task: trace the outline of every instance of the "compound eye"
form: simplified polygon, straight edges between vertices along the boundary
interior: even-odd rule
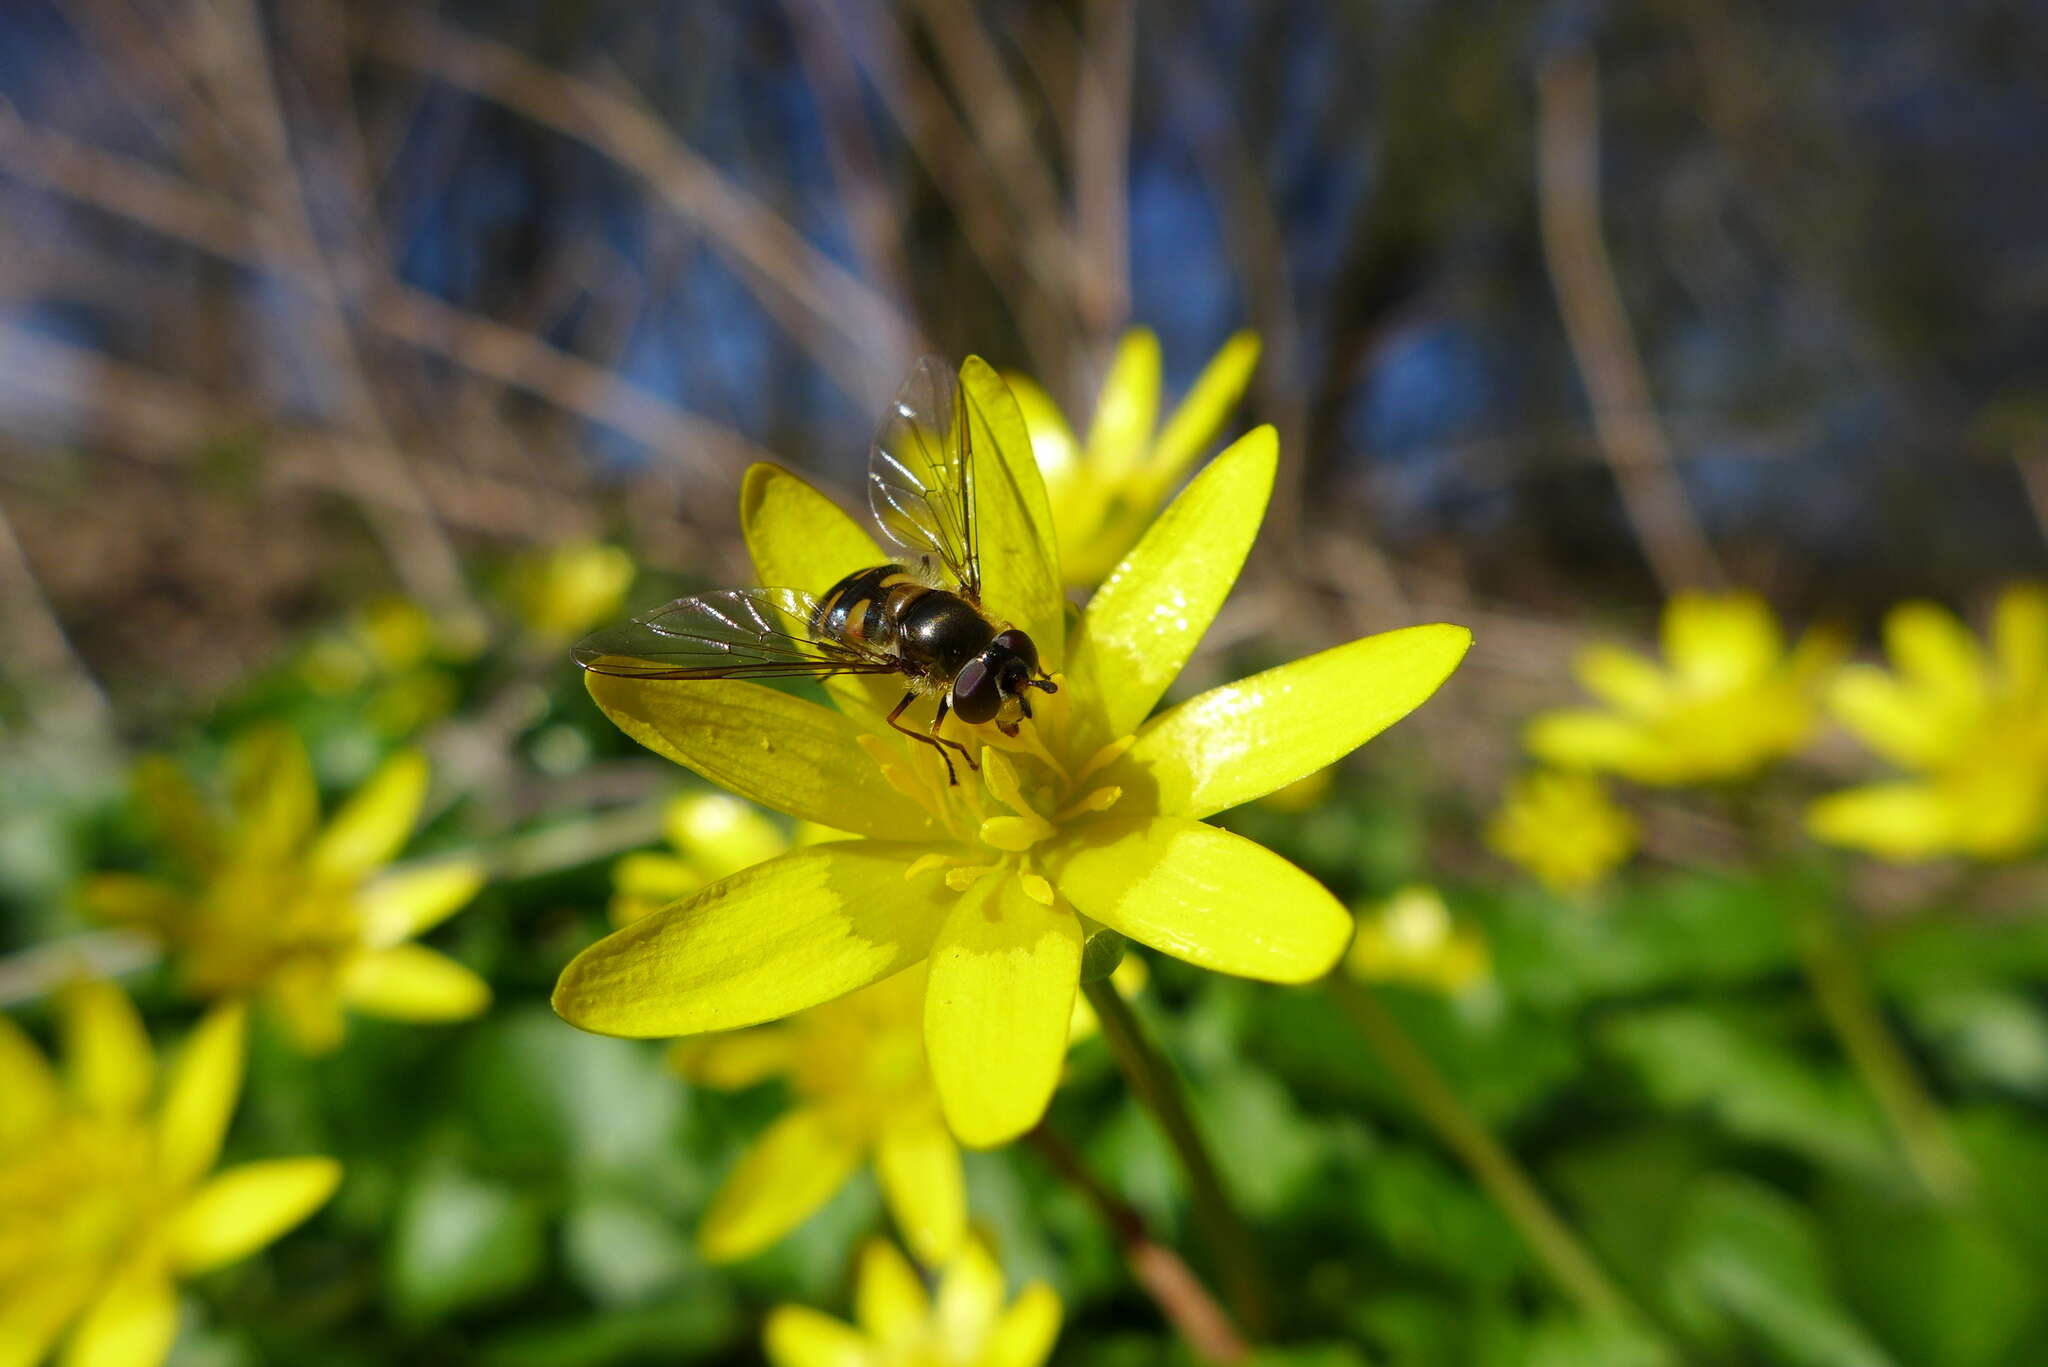
[[[954,711],[962,721],[971,724],[982,724],[994,719],[1001,707],[1002,695],[997,675],[990,669],[984,657],[976,657],[961,668],[955,677],[951,691],[951,702]]]
[[[1007,629],[996,636],[990,645],[993,650],[1007,652],[1023,660],[1026,676],[1036,673],[1039,667],[1039,657],[1035,644],[1026,632],[1014,629]]]

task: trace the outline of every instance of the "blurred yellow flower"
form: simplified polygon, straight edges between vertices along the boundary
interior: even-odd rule
[[[747,1258],[780,1240],[837,1192],[861,1164],[870,1161],[899,1229],[921,1261],[937,1267],[957,1254],[967,1229],[966,1195],[960,1153],[943,1120],[922,1042],[926,970],[919,964],[867,988],[800,1013],[784,1023],[682,1040],[671,1047],[670,1062],[684,1077],[703,1086],[738,1090],[778,1076],[786,1080],[796,1103],[759,1138],[725,1182],[697,1234],[703,1254],[717,1263]]]
[[[459,688],[445,665],[472,657],[483,646],[480,623],[438,620],[418,603],[393,595],[373,600],[355,611],[343,626],[319,636],[308,647],[298,666],[301,676],[315,692],[331,695],[365,691],[370,724],[386,735],[404,735],[448,714],[458,701]]]
[[[613,897],[608,910],[613,924],[622,926],[736,872],[784,853],[793,842],[753,804],[718,791],[680,795],[669,804],[664,824],[671,851],[638,851],[622,857],[613,865]]]
[[[565,642],[617,615],[635,572],[630,555],[619,547],[585,542],[532,551],[518,557],[506,571],[502,594],[522,626],[541,642]]]
[[[1350,917],[1321,884],[1271,851],[1202,820],[1329,765],[1421,704],[1457,666],[1471,639],[1460,626],[1418,626],[1352,642],[1150,714],[1221,604],[1250,546],[1272,485],[1278,443],[1270,427],[1250,433],[1202,470],[1091,600],[1070,646],[1049,517],[1016,404],[992,369],[972,357],[961,370],[978,454],[1002,475],[979,484],[984,603],[992,616],[1026,630],[1061,683],[1013,739],[992,726],[962,728],[979,755],[952,786],[933,747],[905,740],[881,720],[892,694],[841,679],[830,690],[838,711],[747,681],[587,677],[592,698],[629,736],[766,807],[863,837],[788,852],[632,923],[584,951],[564,969],[553,1000],[565,1020],[598,1033],[655,1038],[734,1028],[788,1016],[929,959],[923,1033],[941,1104],[954,1135],[978,1148],[1013,1140],[1042,1116],[1060,1075],[1089,923],[1209,969],[1274,982],[1310,982],[1333,967],[1350,935]],[[889,561],[871,538],[815,490],[775,467],[756,466],[742,491],[742,522],[761,582],[820,592],[850,572]]]
[[[1101,583],[1140,537],[1155,510],[1217,436],[1242,395],[1258,359],[1260,344],[1256,335],[1243,331],[1230,338],[1205,368],[1177,409],[1158,427],[1162,367],[1158,338],[1149,328],[1133,328],[1123,335],[1097,400],[1084,448],[1054,401],[1036,382],[1019,374],[1008,378],[1030,434],[1032,449],[1043,476],[1067,586],[1090,590]]]
[[[1599,644],[1581,652],[1574,668],[1582,684],[1607,707],[1558,710],[1533,719],[1524,740],[1535,757],[1561,768],[1607,772],[1648,784],[1668,786],[1744,779],[1804,746],[1818,723],[1817,691],[1844,650],[1835,633],[1811,629],[1789,653],[1770,607],[1758,595],[1682,593],[1667,604],[1662,625],[1665,666],[1623,648]]]
[[[1059,1332],[1063,1309],[1055,1292],[1041,1281],[1028,1284],[1006,1308],[1002,1270],[979,1240],[970,1240],[939,1276],[935,1297],[929,1295],[914,1268],[890,1244],[876,1239],[861,1249],[855,1287],[856,1324],[851,1325],[802,1306],[782,1306],[772,1311],[765,1325],[765,1349],[772,1367],[1039,1367],[1049,1357]]]
[[[249,1256],[300,1223],[327,1200],[340,1180],[340,1165],[325,1157],[255,1161],[213,1171],[241,1088],[245,1029],[241,1005],[218,1005],[198,1024],[162,1080],[141,1020],[126,996],[110,983],[92,982],[67,987],[57,998],[65,1064],[61,1076],[11,1020],[0,1016],[0,1314],[0,1365],[34,1367],[69,1331],[63,1359],[67,1367],[155,1367],[169,1352],[179,1324],[175,1282]]]
[[[1593,775],[1540,770],[1522,774],[1510,783],[1506,799],[1487,827],[1487,841],[1496,851],[1527,870],[1555,892],[1570,892],[1592,886],[1625,861],[1636,848],[1640,832],[1635,818],[1612,799],[1605,784]]]
[[[448,1021],[475,1015],[489,1005],[489,988],[473,971],[412,940],[470,901],[485,875],[474,861],[449,860],[396,871],[385,870],[412,832],[429,782],[426,759],[412,750],[391,758],[321,827],[318,794],[304,745],[289,729],[265,725],[239,736],[229,752],[232,819],[220,824],[204,796],[167,760],[149,758],[137,767],[136,786],[184,874],[178,881],[128,873],[103,873],[87,879],[80,894],[88,911],[105,921],[146,930],[162,939],[189,990],[206,998],[260,993],[274,1006],[301,1047],[311,1053],[333,1048],[344,1034],[343,1007],[410,1022]]]
[[[1953,613],[1929,603],[1908,603],[1893,609],[1885,621],[1885,642],[1893,669],[1855,663],[1839,670],[1828,698],[1831,713],[1878,754],[1914,777],[1849,789],[1820,799],[1808,809],[1807,826],[1815,838],[1902,861],[1956,854],[1992,860],[2026,856],[2039,848],[2048,819],[2048,588],[2029,583],[2006,589],[1995,606],[1988,652]]]
[[[1405,886],[1384,901],[1360,911],[1356,934],[1344,963],[1350,975],[1369,981],[1398,983],[1430,989],[1447,995],[1458,995],[1485,981],[1491,973],[1490,951],[1484,938],[1475,928],[1457,923],[1439,891],[1429,885]]]

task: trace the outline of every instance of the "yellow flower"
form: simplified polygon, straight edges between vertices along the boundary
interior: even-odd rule
[[[483,644],[480,622],[437,619],[423,607],[402,597],[384,597],[364,605],[340,628],[321,635],[310,645],[300,663],[300,675],[315,692],[332,695],[367,690],[366,705],[370,722],[385,735],[403,735],[448,714],[456,703],[460,689],[445,665],[474,656]]]
[[[249,1256],[301,1222],[328,1199],[340,1179],[340,1165],[325,1157],[255,1161],[213,1171],[241,1086],[245,1028],[240,1005],[216,1006],[196,1028],[161,1082],[142,1022],[125,995],[109,983],[79,983],[57,999],[66,1063],[61,1077],[16,1025],[0,1016],[0,1314],[0,1365],[34,1367],[69,1330],[65,1367],[152,1367],[168,1355],[179,1322],[175,1281]]]
[[[1930,603],[1908,603],[1893,609],[1885,622],[1885,641],[1894,669],[1854,663],[1839,671],[1828,699],[1831,712],[1872,750],[1915,777],[1855,788],[1822,798],[1809,808],[1807,824],[1815,838],[1905,861],[1956,853],[1984,859],[2011,859],[2037,850],[2048,821],[2048,587],[2021,584],[2003,592],[1995,608],[1988,653],[1954,615]]]
[[[786,1079],[797,1103],[759,1138],[721,1188],[698,1233],[706,1257],[719,1262],[740,1260],[774,1244],[831,1198],[863,1162],[871,1162],[899,1229],[922,1262],[935,1267],[955,1257],[966,1234],[966,1194],[959,1150],[945,1125],[924,1053],[922,1026],[927,973],[921,965],[799,1014],[784,1023],[678,1041],[671,1051],[672,1064],[691,1081],[723,1089],[744,1088],[777,1076]]]
[[[721,792],[682,794],[668,806],[664,829],[673,852],[641,851],[623,856],[613,867],[614,891],[609,911],[612,923],[622,926],[725,877],[787,851],[792,841],[753,805]]]
[[[468,902],[483,882],[483,868],[472,861],[450,860],[394,871],[385,870],[414,827],[429,782],[426,759],[410,750],[391,758],[321,827],[315,783],[303,744],[286,728],[265,726],[240,736],[229,753],[233,819],[220,824],[202,794],[167,760],[146,760],[138,767],[137,786],[165,839],[185,867],[181,882],[119,872],[88,878],[81,899],[98,918],[143,929],[163,939],[190,991],[207,998],[263,993],[304,1050],[334,1048],[343,1035],[343,1008],[408,1021],[447,1021],[475,1015],[489,1005],[489,987],[462,964],[411,941]]]
[[[1150,714],[1221,604],[1254,537],[1273,479],[1278,444],[1270,428],[1251,433],[1211,463],[1176,499],[1090,602],[1070,640],[1043,491],[1014,400],[990,367],[972,357],[961,370],[982,463],[979,509],[985,604],[992,616],[1027,631],[1062,682],[1013,741],[993,726],[959,729],[979,756],[952,787],[932,747],[899,737],[881,719],[896,690],[859,677],[833,681],[836,710],[758,684],[587,676],[593,699],[623,730],[653,750],[764,806],[863,837],[794,851],[725,879],[592,945],[565,968],[553,1001],[567,1021],[600,1033],[653,1038],[728,1029],[781,1018],[930,959],[923,1020],[927,1053],[950,1128],[968,1145],[991,1146],[1020,1135],[1042,1115],[1061,1072],[1085,934],[1096,923],[1204,968],[1281,983],[1314,980],[1334,965],[1350,935],[1349,915],[1314,879],[1273,853],[1201,819],[1280,788],[1349,752],[1423,702],[1459,662],[1471,638],[1460,626],[1418,626],[1352,642]],[[757,466],[742,489],[742,524],[762,583],[821,592],[848,573],[890,559],[825,497],[782,470]]]
[[[929,1296],[914,1268],[890,1245],[877,1239],[863,1246],[855,1279],[856,1326],[804,1307],[783,1305],[771,1312],[765,1327],[765,1349],[772,1367],[1039,1367],[1052,1352],[1063,1310],[1056,1294],[1042,1282],[1029,1283],[1006,1308],[1002,1270],[979,1240],[970,1240],[939,1277],[935,1297]]]
[[[1487,840],[1493,849],[1523,867],[1555,892],[1570,892],[1592,886],[1625,861],[1636,847],[1640,831],[1633,815],[1613,801],[1604,783],[1590,775],[1551,771],[1534,771],[1519,776],[1510,784],[1506,800],[1487,827]]]
[[[1789,653],[1769,606],[1757,595],[1684,593],[1672,598],[1662,619],[1665,668],[1629,650],[1600,644],[1581,652],[1575,667],[1581,683],[1608,705],[1606,709],[1566,709],[1537,717],[1525,736],[1527,747],[1538,759],[1563,768],[1609,772],[1646,784],[1675,785],[1740,780],[1804,746],[1818,722],[1815,695],[1828,670],[1838,661],[1843,647],[1833,632],[1809,631]]]
[[[630,556],[622,548],[594,543],[573,543],[524,554],[509,567],[503,585],[504,597],[527,632],[544,641],[565,641],[616,615],[635,574]]]
[[[1161,361],[1158,339],[1150,329],[1138,328],[1125,332],[1098,398],[1084,448],[1051,398],[1030,378],[1013,374],[1009,378],[1043,476],[1067,586],[1092,590],[1133,546],[1168,493],[1215,438],[1241,396],[1257,362],[1261,344],[1248,331],[1234,335],[1208,364],[1178,408],[1155,430],[1160,405]]]
[[[1491,971],[1490,952],[1484,937],[1474,928],[1456,923],[1440,892],[1428,885],[1410,885],[1360,914],[1356,935],[1344,964],[1353,976],[1370,981],[1403,983],[1457,996],[1486,980]]]

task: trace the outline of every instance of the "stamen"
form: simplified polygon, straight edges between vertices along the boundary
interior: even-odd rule
[[[1024,871],[1019,874],[1020,886],[1025,895],[1040,904],[1049,907],[1055,905],[1056,895],[1054,888],[1046,878],[1034,872]]]
[[[957,892],[965,892],[986,875],[999,871],[1002,866],[998,864],[986,865],[962,865],[949,869],[945,878],[948,888]]]
[[[1117,803],[1123,794],[1121,786],[1110,785],[1091,790],[1059,812],[1054,818],[1054,822],[1063,822],[1082,815],[1106,811]]]
[[[1055,828],[1041,817],[1033,813],[1028,815],[991,817],[981,823],[979,834],[984,843],[1012,853],[1020,853],[1055,834]]]
[[[948,865],[951,861],[947,855],[941,853],[933,852],[921,856],[912,862],[905,870],[904,877],[906,881],[913,880],[922,874]]]

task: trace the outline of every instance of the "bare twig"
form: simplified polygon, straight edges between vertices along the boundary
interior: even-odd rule
[[[1090,0],[1086,10],[1087,35],[1077,68],[1078,84],[1071,156],[1075,180],[1076,302],[1085,328],[1101,337],[1124,324],[1129,311],[1127,181],[1136,21],[1134,0]]]
[[[1597,68],[1591,52],[1579,47],[1548,60],[1539,74],[1538,175],[1543,242],[1548,265],[1574,355],[1587,389],[1601,446],[1642,549],[1666,594],[1690,587],[1716,587],[1725,581],[1723,571],[1691,508],[1657,415],[1611,268],[1599,219],[1599,128]]]
[[[634,98],[550,68],[502,44],[417,16],[372,26],[357,35],[368,51],[382,60],[496,102],[562,135],[592,147],[640,177],[669,208],[694,225],[750,278],[797,307],[811,326],[792,328],[793,335],[856,401],[865,403],[895,384],[912,339],[910,328],[885,299],[808,243],[793,227],[723,175]]]
[[[1193,1353],[1204,1361],[1225,1364],[1244,1362],[1251,1351],[1226,1312],[1174,1250],[1153,1240],[1141,1211],[1103,1186],[1085,1165],[1078,1153],[1043,1121],[1027,1137],[1050,1168],[1088,1202],[1116,1238],[1135,1281],[1155,1303]]]
[[[103,729],[111,718],[104,692],[73,648],[38,581],[32,565],[4,508],[0,505],[0,626],[0,637],[9,643],[0,664],[7,672],[18,674],[22,693],[49,730],[58,733]]]

